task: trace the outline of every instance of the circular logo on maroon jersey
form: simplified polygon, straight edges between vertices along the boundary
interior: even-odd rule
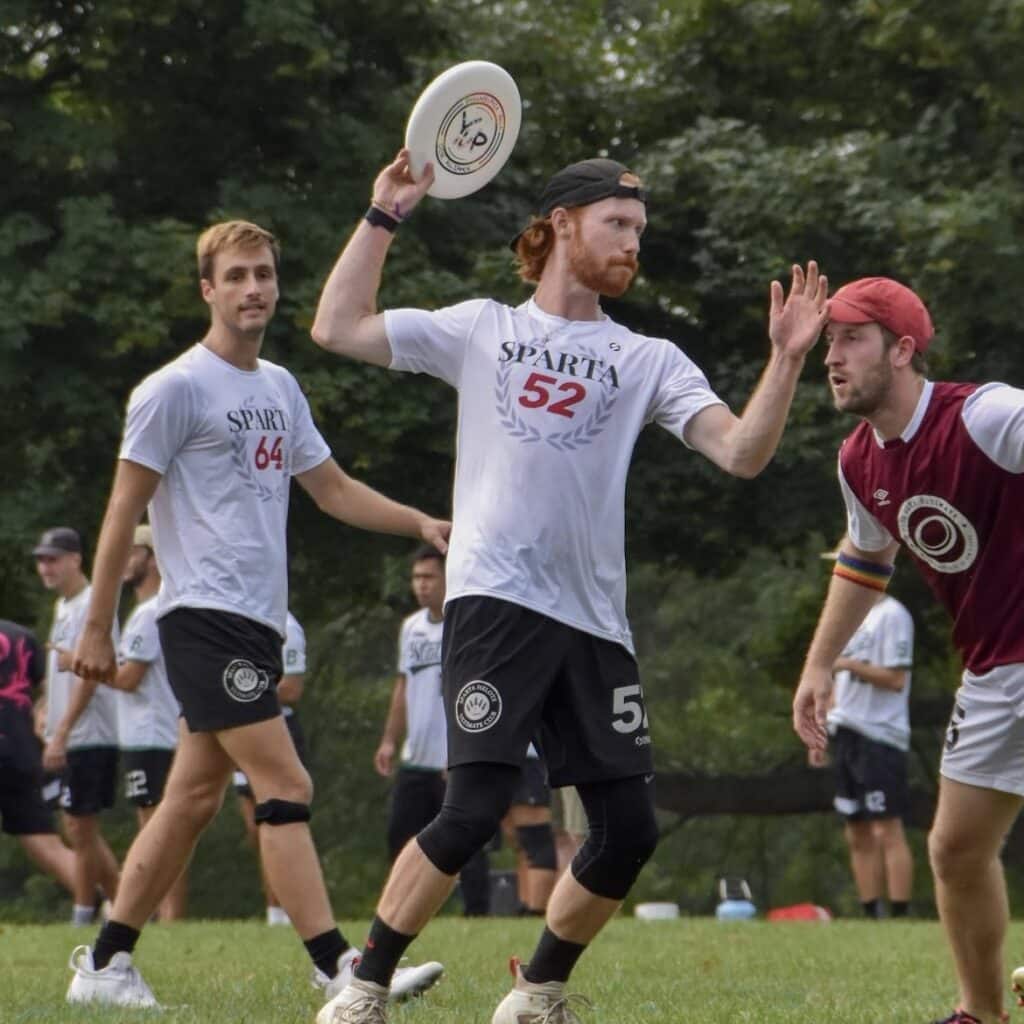
[[[902,502],[898,515],[898,526],[901,537],[915,555],[935,570],[947,574],[959,573],[969,568],[975,561],[979,548],[977,532],[967,517],[945,499],[932,495],[917,495]]]

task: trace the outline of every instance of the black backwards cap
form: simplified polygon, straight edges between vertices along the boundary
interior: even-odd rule
[[[646,204],[648,192],[640,186],[623,184],[621,180],[624,175],[634,176],[629,168],[617,161],[605,158],[592,158],[568,165],[557,172],[549,179],[542,193],[538,213],[544,219],[557,207],[572,208],[584,206],[608,198],[634,198]],[[514,250],[522,231],[511,240],[510,247]]]

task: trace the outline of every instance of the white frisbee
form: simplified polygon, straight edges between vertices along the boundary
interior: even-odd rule
[[[406,128],[405,143],[410,152],[410,171],[417,180],[428,161],[434,165],[435,179],[427,194],[442,199],[460,198],[477,191],[493,179],[505,164],[516,142],[521,124],[521,98],[515,82],[509,73],[496,64],[485,61],[468,61],[451,67],[432,81],[419,96],[410,114]]]

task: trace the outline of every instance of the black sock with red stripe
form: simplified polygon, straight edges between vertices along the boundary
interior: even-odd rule
[[[416,935],[405,935],[390,928],[376,915],[372,922],[360,961],[355,970],[355,976],[361,980],[373,982],[386,988],[389,987],[394,970],[408,947],[414,939]]]
[[[577,961],[587,946],[561,939],[545,927],[531,960],[522,971],[524,979],[532,983],[563,982],[567,980]]]

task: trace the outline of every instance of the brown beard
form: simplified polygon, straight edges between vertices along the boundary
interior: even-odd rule
[[[862,385],[856,389],[848,389],[847,397],[841,401],[833,394],[834,403],[838,410],[864,417],[872,415],[883,405],[889,394],[892,386],[893,373],[887,357],[883,356],[877,365],[871,368]]]
[[[578,230],[572,240],[569,256],[569,268],[581,285],[599,294],[612,298],[618,298],[628,290],[638,270],[638,262],[634,256],[624,256],[613,259],[602,259],[588,252],[583,245]]]

